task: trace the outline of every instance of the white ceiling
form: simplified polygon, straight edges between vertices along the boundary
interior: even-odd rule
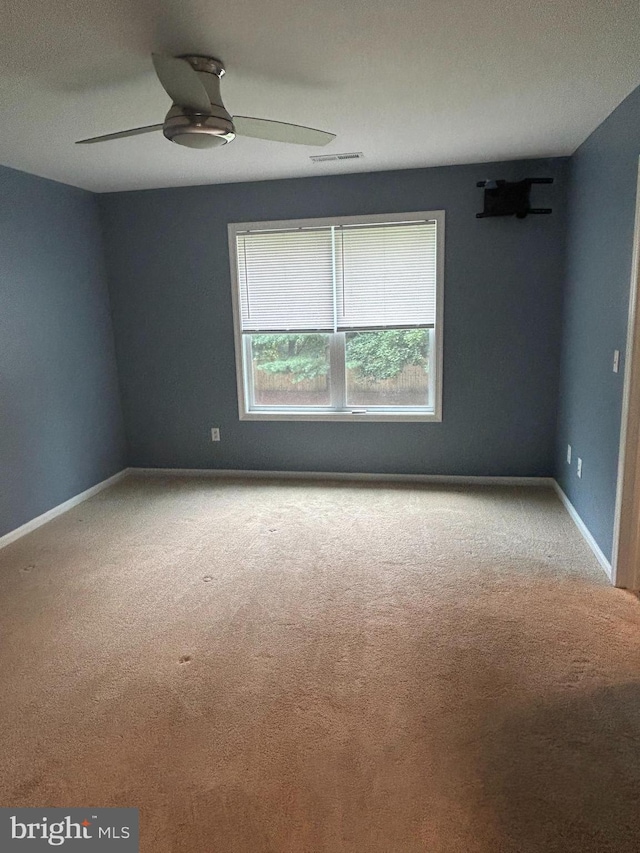
[[[570,154],[640,81],[640,11],[636,0],[305,0],[19,0],[0,0],[0,163],[96,191],[213,183]],[[336,132],[337,140],[321,149],[240,138],[220,150],[193,150],[174,145],[157,133],[91,146],[73,146],[76,139],[162,121],[170,103],[152,71],[151,50],[177,54],[189,52],[217,56],[228,66],[222,92],[228,111],[308,125]],[[365,160],[317,165],[310,162],[309,154],[363,151]]]

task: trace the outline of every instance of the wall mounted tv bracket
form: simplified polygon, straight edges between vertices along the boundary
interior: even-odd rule
[[[530,190],[532,184],[553,184],[553,178],[527,178],[517,182],[512,182],[501,180],[479,181],[476,186],[484,189],[484,211],[476,214],[476,218],[480,218],[503,216],[515,216],[520,219],[524,219],[529,214],[552,214],[552,208],[531,208],[530,203]]]

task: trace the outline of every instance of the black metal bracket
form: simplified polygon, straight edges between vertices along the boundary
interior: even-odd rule
[[[505,180],[498,180],[478,181],[476,187],[485,189],[484,198],[484,211],[475,215],[477,219],[501,216],[514,216],[523,220],[528,214],[544,215],[553,213],[551,208],[531,208],[530,203],[530,189],[533,184],[553,184],[554,178],[527,178],[517,182],[509,182]]]

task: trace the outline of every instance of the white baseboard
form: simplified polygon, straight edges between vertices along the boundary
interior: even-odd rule
[[[554,479],[546,477],[477,476],[412,474],[352,473],[338,472],[270,471],[233,469],[195,469],[173,468],[134,468],[127,469],[129,473],[156,476],[171,476],[213,478],[278,479],[297,480],[358,481],[466,485],[553,486]]]
[[[124,469],[118,473],[60,504],[1,537],[0,538],[0,549],[10,544],[20,538],[30,533],[36,529],[114,484],[126,476],[128,469]]]
[[[589,546],[611,582],[613,578],[613,573],[611,564],[604,554],[575,508],[556,480],[553,480],[553,486],[560,500],[566,509],[584,539]]]

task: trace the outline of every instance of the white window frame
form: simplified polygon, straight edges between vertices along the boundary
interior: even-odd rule
[[[400,422],[405,421],[442,422],[444,280],[445,211],[428,211],[341,217],[234,223],[228,224],[228,241],[231,279],[239,418],[245,421],[331,421]],[[242,231],[292,228],[303,227],[420,221],[436,221],[436,312],[434,332],[435,339],[430,356],[435,363],[435,370],[430,371],[434,403],[433,409],[401,407],[381,407],[343,411],[319,407],[302,409],[269,407],[251,408],[248,400],[252,382],[251,371],[247,369],[249,340],[242,334],[237,261],[237,234]],[[345,333],[333,333],[330,351],[331,375],[335,369],[344,372],[344,365],[340,366],[344,353],[344,345],[336,347],[337,336]]]

